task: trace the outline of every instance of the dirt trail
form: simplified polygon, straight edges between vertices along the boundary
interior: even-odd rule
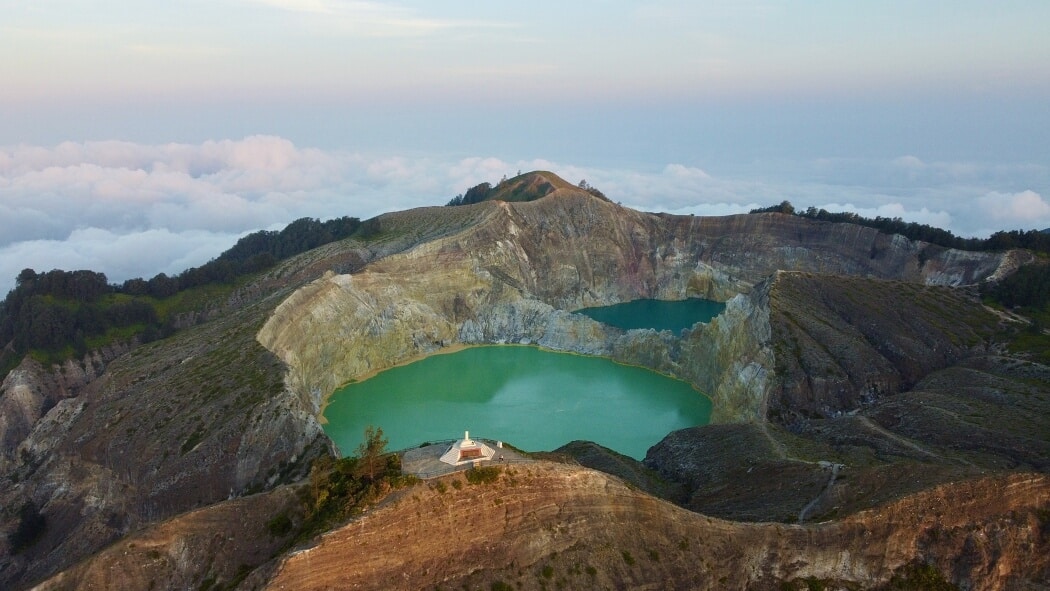
[[[937,461],[945,461],[945,458],[928,450],[907,438],[898,435],[884,428],[865,416],[857,414],[856,418],[870,430],[902,446],[910,449]]]

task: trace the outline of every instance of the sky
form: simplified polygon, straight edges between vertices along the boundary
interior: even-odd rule
[[[21,269],[94,269],[116,282],[203,264],[250,231],[280,228],[296,218],[370,217],[389,210],[440,204],[475,184],[534,169],[552,170],[573,183],[583,179],[623,205],[651,211],[723,216],[781,202],[938,225],[965,236],[1050,227],[1050,107],[1050,1],[944,1],[580,0],[569,2],[266,0],[38,0],[31,2],[0,0],[0,289],[5,294]]]

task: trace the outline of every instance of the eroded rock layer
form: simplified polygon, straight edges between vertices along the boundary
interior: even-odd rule
[[[537,344],[553,349],[608,356],[686,378],[715,399],[715,420],[760,420],[764,413],[768,375],[772,365],[766,294],[731,301],[725,314],[695,338],[644,331],[620,332],[570,312],[578,308],[642,298],[677,299],[700,296],[722,300],[750,291],[759,282],[784,269],[938,284],[976,283],[1014,263],[1015,256],[998,253],[958,254],[857,226],[821,223],[778,214],[702,218],[648,214],[626,209],[579,191],[560,189],[542,200],[526,203],[485,203],[457,209],[484,211],[477,224],[374,262],[355,275],[330,274],[299,290],[280,305],[258,334],[259,340],[288,364],[292,386],[318,409],[324,396],[348,381],[451,345],[516,342]]]
[[[1050,573],[1045,519],[1040,512],[1050,500],[1050,482],[1045,475],[1022,474],[949,484],[831,523],[814,526],[732,523],[689,512],[630,488],[606,474],[562,465],[544,463],[510,467],[496,484],[444,488],[418,487],[406,492],[399,500],[323,537],[316,546],[285,558],[267,589],[363,589],[492,588],[500,583],[521,589],[574,588],[779,589],[783,582],[810,579],[830,585],[860,584],[867,589],[885,583],[917,560],[969,589],[1003,589],[1006,582],[1022,585],[1042,580]]]
[[[1018,253],[967,253],[937,248],[852,225],[823,223],[777,214],[704,218],[641,213],[594,197],[561,181],[541,200],[518,203],[489,202],[456,208],[429,208],[384,215],[365,224],[363,235],[291,258],[236,291],[226,302],[215,302],[172,338],[63,367],[42,368],[27,360],[5,380],[0,395],[0,588],[22,588],[68,567],[125,536],[208,505],[217,524],[241,506],[227,501],[304,478],[313,458],[330,447],[316,420],[325,395],[346,381],[449,346],[509,342],[539,344],[553,349],[605,355],[682,377],[712,397],[716,421],[761,426],[772,412],[801,436],[833,446],[840,432],[820,422],[902,388],[985,343],[951,322],[919,320],[899,332],[862,329],[867,307],[847,305],[854,286],[822,287],[828,274],[898,281],[924,315],[920,286],[971,284],[1008,273],[1024,256]],[[698,296],[727,301],[725,314],[683,333],[616,330],[571,312],[581,307],[644,298],[678,299]],[[189,551],[167,551],[173,562],[158,564],[157,576],[174,586],[204,586],[211,572],[226,578],[230,568],[208,569]],[[557,468],[565,483],[578,482],[598,510],[583,521],[635,516],[629,509],[601,500],[598,491],[620,491],[619,485],[573,468]],[[48,525],[34,544],[15,553],[8,540],[20,526],[19,507],[35,506]],[[1009,444],[1022,465],[1038,466],[1039,459],[1016,450],[1027,441],[1022,437]],[[872,427],[880,446],[918,451]],[[715,523],[675,509],[668,523]],[[521,551],[535,565],[550,534]],[[703,483],[693,483],[684,502],[704,503]],[[80,570],[60,584],[74,587],[97,576]],[[629,506],[665,506],[632,490]],[[789,436],[786,431],[764,431],[775,451]],[[874,425],[900,415],[888,406],[868,420]],[[815,515],[834,511],[831,493],[814,508]],[[951,296],[949,314],[977,304]],[[256,523],[230,536],[257,536],[265,525]],[[872,295],[888,285],[871,279],[861,291]],[[793,342],[803,354],[792,357],[777,351]],[[251,548],[215,543],[239,557]],[[1026,531],[1020,521],[1006,529],[1022,538]],[[775,273],[781,269],[822,275],[809,277]],[[977,453],[960,459],[976,465],[985,460]],[[544,527],[557,532],[557,511]],[[877,319],[901,321],[886,310]],[[922,350],[949,345],[930,357]],[[646,554],[639,548],[630,551],[640,562]],[[581,522],[581,533],[600,526]],[[634,577],[618,569],[607,576]],[[808,317],[795,308],[822,312]]]

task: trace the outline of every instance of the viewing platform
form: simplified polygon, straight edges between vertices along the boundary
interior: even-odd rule
[[[402,473],[425,479],[433,478],[465,470],[475,466],[482,466],[529,462],[533,461],[522,453],[505,446],[500,442],[488,439],[470,438],[468,433],[463,439],[432,442],[400,452],[402,468]],[[473,453],[475,450],[485,450],[485,453]]]

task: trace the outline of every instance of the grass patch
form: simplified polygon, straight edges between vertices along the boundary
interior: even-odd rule
[[[884,590],[889,591],[958,591],[958,587],[948,582],[936,568],[928,564],[916,564],[904,568],[894,576]]]

